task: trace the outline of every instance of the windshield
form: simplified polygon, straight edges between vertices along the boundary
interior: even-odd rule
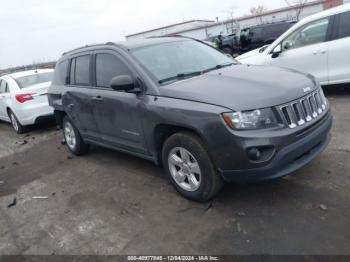
[[[53,72],[47,72],[43,73],[38,73],[31,75],[15,78],[15,79],[18,84],[20,88],[26,88],[31,86],[34,85],[46,82],[50,82],[52,80]]]
[[[213,48],[199,42],[185,40],[187,41],[179,41],[143,47],[132,51],[133,54],[140,63],[144,66],[146,70],[150,72],[159,83],[163,83],[167,80],[175,81],[181,79],[181,77],[190,77],[206,72],[204,71],[214,70],[222,67],[223,66],[234,64],[238,64],[238,62]]]

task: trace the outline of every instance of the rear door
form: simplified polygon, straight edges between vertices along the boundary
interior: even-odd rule
[[[132,71],[125,61],[117,52],[108,50],[104,51],[100,51],[95,54],[96,89],[99,89],[99,100],[94,101],[94,115],[102,138],[105,143],[112,146],[142,154],[146,154],[147,152],[143,137],[142,126],[140,115],[142,100],[144,96],[141,94],[129,93],[122,91],[115,91],[110,87],[110,83],[113,77],[121,75],[129,75],[134,77]]]
[[[328,66],[329,70],[329,84],[350,83],[350,11],[344,13],[336,15],[335,19],[334,28],[334,40],[330,42],[329,51],[329,62]]]
[[[94,117],[93,108],[95,99],[98,97],[98,91],[92,86],[91,61],[92,55],[89,53],[83,53],[80,55],[72,58],[70,64],[69,84],[63,97],[62,102],[68,115],[84,137],[89,139],[100,140],[98,128]]]
[[[8,120],[7,107],[7,99],[11,98],[10,97],[9,87],[6,81],[2,79],[0,79],[0,119],[4,120]]]
[[[324,84],[328,83],[328,66],[327,62],[328,58],[329,42],[327,41],[329,36],[329,27],[331,20],[329,17],[311,22],[297,29],[284,39],[281,44],[282,46],[282,52],[277,58],[271,58],[268,64],[275,65],[281,67],[289,68],[314,75],[318,81]]]

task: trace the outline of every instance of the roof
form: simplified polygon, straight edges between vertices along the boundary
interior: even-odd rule
[[[135,40],[130,40],[119,42],[116,43],[116,44],[124,47],[130,50],[132,49],[136,49],[136,48],[154,45],[164,43],[180,41],[189,40],[191,39],[179,36],[174,36],[172,37],[154,37],[141,39]]]
[[[191,39],[190,38],[179,36],[174,36],[170,37],[155,37],[147,38],[136,40],[131,40],[116,42],[110,42],[98,44],[88,45],[71,50],[64,53],[63,52],[63,56],[80,52],[86,51],[100,47],[102,48],[108,46],[113,46],[123,48],[129,50],[135,49],[141,47],[149,46],[164,43],[180,41],[188,41]]]
[[[54,72],[53,71],[55,70],[51,69],[38,69],[34,70],[30,70],[17,72],[6,75],[7,76],[9,76],[13,78],[17,78],[31,75],[38,73]]]
[[[142,34],[147,33],[154,31],[170,28],[176,26],[182,25],[195,22],[207,22],[209,23],[214,22],[212,23],[216,22],[212,20],[191,20],[187,21],[178,23],[172,24],[165,26],[153,29],[140,32],[128,35],[125,37],[129,37]]]
[[[307,17],[298,22],[297,26],[302,25],[300,24],[305,24],[311,21],[317,20],[317,19],[326,17],[334,15],[340,13],[348,11],[350,11],[350,4],[346,4],[339,6],[314,14]]]

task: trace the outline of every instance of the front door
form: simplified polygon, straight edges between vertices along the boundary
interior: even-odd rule
[[[314,75],[323,85],[328,83],[328,67],[327,63],[329,47],[329,42],[326,42],[327,38],[328,27],[330,19],[329,18],[325,18],[310,23],[298,29],[292,33],[282,41],[282,52],[278,57],[269,59],[269,64],[281,67],[289,68]]]
[[[111,90],[110,83],[113,77],[121,75],[128,75],[133,76],[132,72],[123,59],[115,53],[111,51],[100,52],[95,55],[96,89],[98,89],[99,99],[95,101],[94,110],[94,115],[102,138],[105,143],[112,146],[142,154],[146,154],[147,152],[143,137],[142,126],[140,114],[144,97],[142,94],[137,94]]]

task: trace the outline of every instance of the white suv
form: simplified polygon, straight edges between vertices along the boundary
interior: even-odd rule
[[[341,6],[318,13],[302,20],[296,24],[270,45],[248,52],[236,58],[242,63],[260,65],[271,65],[293,69],[314,75],[322,85],[350,83],[350,4],[346,4]]]
[[[54,69],[39,69],[37,70],[33,70],[14,73],[0,77],[0,120],[11,122],[13,127],[17,133],[23,133],[25,130],[25,126],[34,124],[41,120],[51,116],[53,116],[53,108],[49,106],[47,95],[48,87],[50,86]]]

